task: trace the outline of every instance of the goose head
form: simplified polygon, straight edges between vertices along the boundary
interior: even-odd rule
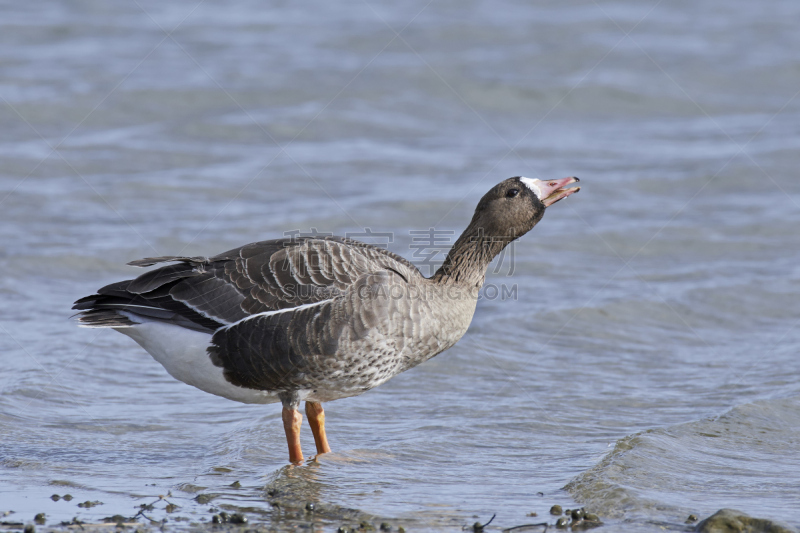
[[[481,228],[485,235],[510,241],[523,235],[532,229],[542,217],[547,207],[579,191],[580,187],[567,188],[567,186],[580,181],[576,176],[546,181],[521,177],[513,177],[500,182],[482,197],[475,211],[471,226]]]

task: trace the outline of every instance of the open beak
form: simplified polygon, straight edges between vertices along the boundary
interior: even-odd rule
[[[581,181],[576,177],[568,177],[562,179],[545,181],[534,179],[522,178],[523,182],[532,189],[537,196],[543,203],[547,207],[579,191],[581,187],[564,188],[569,185]]]

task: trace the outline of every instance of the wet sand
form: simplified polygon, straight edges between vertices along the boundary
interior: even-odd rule
[[[257,533],[299,531],[334,531],[338,533],[436,531],[470,531],[477,533],[492,531],[514,532],[559,530],[570,531],[618,531],[622,530],[655,531],[695,531],[703,533],[741,532],[754,533],[797,533],[796,529],[781,522],[780,517],[757,518],[732,509],[723,509],[705,518],[691,513],[683,523],[645,521],[639,522],[602,517],[585,508],[569,509],[557,503],[542,511],[543,500],[537,511],[528,512],[529,522],[511,525],[495,514],[487,519],[468,523],[433,526],[428,522],[382,518],[354,509],[305,500],[292,493],[291,487],[267,487],[264,496],[272,509],[268,511],[256,508],[239,508],[229,505],[214,506],[213,495],[202,494],[195,498],[198,504],[208,504],[205,514],[196,512],[186,514],[166,496],[141,505],[139,510],[134,516],[112,515],[97,521],[83,521],[76,519],[54,523],[48,522],[46,514],[40,513],[31,518],[7,511],[0,521],[0,531],[28,533],[41,533],[130,531],[135,533],[172,532]],[[74,504],[80,509],[103,503],[86,501]],[[68,493],[63,496],[54,494],[51,499],[75,500]]]

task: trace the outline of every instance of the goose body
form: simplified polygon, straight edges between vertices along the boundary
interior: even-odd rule
[[[291,462],[302,460],[299,442],[299,403],[304,400],[319,454],[330,450],[325,436],[323,402],[361,394],[453,346],[468,331],[488,263],[510,242],[532,228],[543,215],[545,207],[579,190],[562,188],[578,178],[545,182],[518,177],[503,181],[483,197],[470,224],[433,278],[425,278],[409,261],[381,248],[340,237],[276,239],[249,244],[209,258],[169,256],[143,259],[129,264],[140,267],[163,265],[134,279],[108,285],[74,303],[84,327],[112,328],[134,339],[177,379],[212,394],[245,403],[282,402]]]

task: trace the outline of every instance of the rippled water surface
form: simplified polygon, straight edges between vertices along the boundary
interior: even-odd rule
[[[590,507],[614,530],[679,527],[690,512],[704,516],[724,506],[798,526],[800,394],[800,54],[800,3],[782,0],[761,4],[741,1],[453,2],[236,2],[86,2],[0,2],[0,422],[0,511],[21,522],[45,511],[49,524],[132,514],[161,495],[181,508],[169,515],[159,501],[147,516],[180,524],[210,520],[209,509],[244,509],[252,519],[304,525],[317,518],[332,527],[365,519],[388,520],[415,530],[452,528],[496,517],[489,530],[544,520],[551,505]],[[437,229],[446,241],[465,227],[480,196],[496,182],[513,175],[543,178],[580,175],[583,192],[549,209],[543,222],[490,270],[488,282],[511,290],[516,298],[482,298],[469,332],[453,349],[362,396],[326,405],[332,454],[300,468],[288,467],[279,407],[239,405],[176,382],[132,340],[111,331],[78,329],[69,319],[71,302],[105,284],[137,274],[126,262],[152,255],[210,255],[252,241],[283,236],[285,231],[393,232],[389,248],[428,269],[410,231]],[[304,502],[316,502],[315,514],[303,513]],[[303,443],[311,451],[311,433],[304,427]]]

